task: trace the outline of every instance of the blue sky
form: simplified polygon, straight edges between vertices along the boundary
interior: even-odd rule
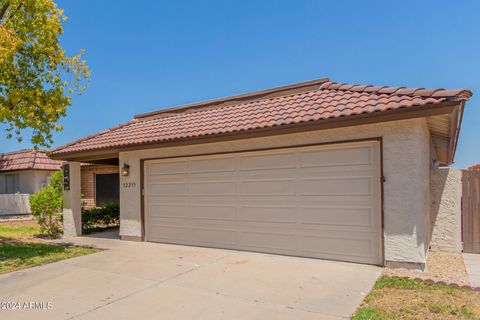
[[[75,98],[66,118],[61,121],[66,129],[54,135],[56,146],[129,120],[135,114],[207,99],[236,94],[328,76],[334,81],[349,83],[453,88],[468,87],[476,93],[467,105],[455,165],[460,167],[480,162],[479,134],[480,114],[480,18],[480,1],[292,1],[122,1],[71,1],[57,1],[68,17],[62,42],[68,53],[75,54],[81,47],[86,50],[85,56],[92,71],[91,83],[81,96]],[[28,141],[19,144],[14,140],[1,140],[1,152],[30,147]]]

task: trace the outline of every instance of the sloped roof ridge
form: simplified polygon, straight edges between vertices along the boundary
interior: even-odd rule
[[[35,149],[31,148],[26,148],[24,149],[17,150],[13,151],[5,152],[0,153],[0,157],[10,155],[22,153],[30,152]],[[45,150],[38,150],[41,151],[45,152]]]
[[[235,95],[212,99],[164,109],[157,110],[150,112],[135,115],[134,118],[138,119],[151,117],[157,115],[173,114],[186,112],[188,110],[202,110],[208,108],[217,106],[222,107],[226,103],[231,103],[228,105],[234,105],[246,103],[251,101],[266,100],[281,96],[288,96],[292,92],[291,94],[296,94],[291,91],[312,87],[318,90],[318,86],[324,83],[332,80],[329,78],[321,78],[319,79],[311,80],[267,89],[256,91]]]
[[[395,95],[417,96],[439,98],[443,97],[446,98],[451,98],[455,100],[468,100],[473,94],[471,90],[465,88],[448,90],[441,88],[432,88],[430,89],[421,87],[417,88],[398,86],[382,86],[366,85],[339,83],[329,81],[320,85],[320,89],[324,89],[342,91],[373,93]]]

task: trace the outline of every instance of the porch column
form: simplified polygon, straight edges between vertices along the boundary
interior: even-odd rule
[[[82,234],[81,209],[81,181],[80,162],[68,162],[63,166],[64,172],[63,209],[63,219],[64,237],[79,236]]]

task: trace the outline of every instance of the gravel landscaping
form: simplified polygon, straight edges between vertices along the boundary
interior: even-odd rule
[[[418,278],[424,280],[430,279],[436,281],[442,281],[446,283],[454,283],[460,285],[469,285],[469,282],[464,263],[463,257],[461,253],[433,251],[429,251],[427,257],[427,264],[426,269],[424,272],[405,269],[401,268],[395,269],[385,268],[383,274],[385,277],[399,277]]]

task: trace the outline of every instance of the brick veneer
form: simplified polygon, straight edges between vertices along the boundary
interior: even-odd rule
[[[96,206],[95,199],[95,174],[104,173],[115,173],[119,172],[118,166],[93,165],[87,165],[81,167],[81,184],[82,202],[85,208],[91,208]]]

